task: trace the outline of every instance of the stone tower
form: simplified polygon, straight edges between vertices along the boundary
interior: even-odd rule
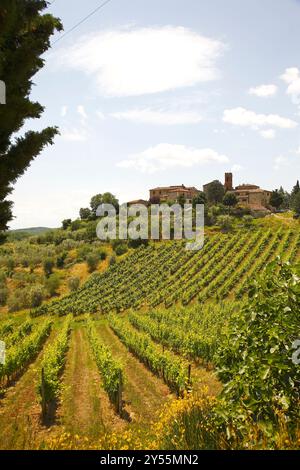
[[[225,182],[224,186],[226,191],[232,191],[233,189],[233,174],[231,173],[225,173]]]

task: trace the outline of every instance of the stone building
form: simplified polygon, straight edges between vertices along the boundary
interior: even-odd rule
[[[234,188],[233,183],[233,173],[225,173],[225,177],[224,186],[225,192],[231,192],[235,194],[237,198],[240,205],[248,207],[254,210],[264,210],[268,209],[270,199],[272,192],[267,190],[261,189],[259,186],[250,184],[243,184],[238,186]],[[203,186],[203,191],[206,192],[211,182]]]
[[[191,203],[194,197],[195,197],[201,192],[194,187],[187,187],[182,185],[180,186],[158,187],[150,190],[150,202],[155,202],[159,203],[166,202],[178,202],[180,197],[184,197],[186,203]]]
[[[270,200],[271,195],[271,191],[261,189],[260,187],[255,185],[244,184],[236,187],[233,191],[241,205],[245,205],[249,207],[254,210],[262,210],[268,208]]]

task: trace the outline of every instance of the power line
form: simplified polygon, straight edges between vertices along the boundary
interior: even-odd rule
[[[64,38],[87,20],[105,6],[110,2],[113,0],[107,0],[100,5],[94,10],[84,18],[76,24],[70,29],[65,32],[65,33],[52,43],[52,46],[63,39]],[[57,0],[55,0],[51,3],[55,3],[53,2]]]

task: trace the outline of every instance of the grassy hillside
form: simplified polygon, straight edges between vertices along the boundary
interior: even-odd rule
[[[161,305],[169,307],[177,303],[184,305],[194,302],[217,301],[229,299],[241,299],[245,294],[248,281],[263,270],[267,264],[278,257],[285,261],[294,262],[300,259],[300,232],[292,228],[281,226],[275,230],[262,228],[238,230],[229,234],[218,233],[207,236],[203,250],[197,251],[186,251],[184,242],[163,242],[140,248],[113,265],[106,272],[94,274],[83,286],[80,290],[58,301],[47,305],[32,313],[36,315],[48,312],[62,315],[71,312],[75,314],[99,312],[106,313],[114,310],[121,311],[131,308],[154,307]]]
[[[53,243],[31,244],[26,241],[7,244],[2,248],[2,271],[9,277],[5,280],[8,289],[14,291],[16,284],[26,293],[32,282],[45,282],[55,274],[65,281],[84,270],[81,287],[64,297],[66,286],[62,284],[56,300],[45,299],[39,308],[3,315],[0,319],[0,338],[6,342],[7,363],[0,367],[0,386],[2,390],[0,421],[0,449],[44,448],[51,449],[172,449],[297,448],[299,438],[298,397],[299,370],[291,361],[291,345],[299,333],[299,275],[276,263],[279,256],[283,262],[297,264],[300,260],[300,231],[296,224],[274,218],[265,223],[259,222],[249,229],[236,226],[232,232],[225,233],[212,229],[207,233],[204,248],[199,251],[186,251],[184,242],[175,241],[151,243],[118,256],[111,246],[67,239],[58,244]],[[44,262],[49,257],[54,261],[53,274],[46,278]],[[97,260],[96,272],[90,275],[87,270],[89,255]],[[257,293],[249,299],[248,286],[253,280]],[[266,280],[257,282],[259,275],[266,276]],[[264,270],[274,260],[272,269]],[[101,260],[104,248],[107,256]]]

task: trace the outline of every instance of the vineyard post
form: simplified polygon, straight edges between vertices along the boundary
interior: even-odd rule
[[[41,402],[42,410],[42,415],[43,419],[45,418],[46,414],[46,407],[45,390],[45,383],[44,372],[44,368],[42,368],[41,373],[41,392],[42,404]]]
[[[122,409],[123,405],[122,398],[122,393],[123,383],[122,376],[122,372],[123,371],[119,370],[119,377],[118,394],[118,404],[117,402],[118,414],[121,415],[122,413]]]
[[[191,370],[192,366],[190,363],[188,366],[188,383],[190,386],[191,382]]]

